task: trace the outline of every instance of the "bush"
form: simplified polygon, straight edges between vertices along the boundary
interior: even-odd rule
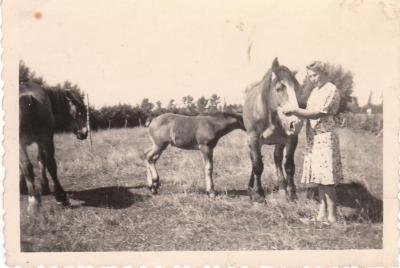
[[[350,113],[343,113],[338,116],[338,123],[340,127],[346,127],[365,130],[370,131],[376,134],[380,133],[382,131],[383,127],[383,116],[380,112],[380,114],[370,114],[356,113],[358,114]]]

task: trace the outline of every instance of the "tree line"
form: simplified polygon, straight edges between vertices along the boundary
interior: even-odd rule
[[[93,106],[89,107],[91,128],[94,130],[100,129],[121,128],[144,126],[153,118],[166,112],[189,115],[196,115],[204,113],[211,113],[219,111],[228,112],[242,112],[242,104],[230,104],[222,103],[221,97],[216,94],[212,94],[210,98],[203,96],[195,100],[192,96],[188,95],[182,98],[183,105],[178,105],[176,99],[170,99],[166,105],[163,105],[161,101],[151,102],[148,98],[144,98],[140,104],[133,105],[125,104],[121,104],[101,107],[97,109]],[[56,89],[76,91],[84,103],[85,95],[78,85],[67,80],[54,86],[50,87],[42,76],[39,76],[33,71],[22,61],[20,61],[19,68],[19,83],[30,82],[34,82],[49,90]],[[56,131],[63,131],[62,128]]]
[[[184,96],[181,101],[183,105],[178,105],[176,99],[171,99],[163,105],[162,101],[151,102],[148,98],[144,98],[140,103],[135,105],[123,104],[108,106],[104,106],[97,109],[93,106],[89,107],[91,127],[94,130],[100,129],[121,128],[144,126],[153,118],[166,112],[187,115],[196,115],[206,113],[211,113],[219,111],[224,112],[234,112],[241,113],[243,108],[242,104],[227,104],[221,100],[221,97],[216,94],[212,94],[209,98],[202,96],[196,100],[190,95]],[[342,67],[326,63],[329,78],[340,90],[342,97],[340,112],[365,113],[372,110],[372,113],[382,113],[382,104],[378,105],[371,104],[371,95],[368,104],[362,107],[358,106],[357,97],[351,96],[353,87],[353,74],[349,71],[345,71]],[[51,89],[53,88],[76,91],[84,102],[85,96],[79,86],[67,80],[52,87],[48,85],[42,76],[39,76],[34,72],[22,61],[20,61],[19,68],[19,79],[20,83],[31,81],[37,83],[45,88]],[[312,87],[309,80],[306,77],[301,84],[305,93],[303,97],[306,98]],[[62,129],[57,131],[63,131]]]

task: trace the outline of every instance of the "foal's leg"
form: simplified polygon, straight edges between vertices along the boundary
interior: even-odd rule
[[[284,166],[287,178],[288,187],[287,191],[289,200],[292,200],[297,199],[296,190],[296,188],[294,182],[295,166],[294,155],[298,142],[298,136],[296,136],[290,138],[286,145],[285,160]]]
[[[250,156],[252,163],[252,171],[249,183],[249,188],[250,198],[254,198],[256,201],[260,201],[264,199],[265,195],[261,183],[261,177],[264,167],[261,154],[261,144],[259,138],[255,135],[250,134],[248,137],[248,144],[250,151]],[[255,187],[253,186],[255,181]]]
[[[36,190],[35,187],[34,183],[34,179],[33,166],[28,157],[26,150],[26,148],[20,146],[19,152],[20,154],[20,171],[22,175],[25,180],[29,196],[28,199],[29,204],[28,205],[28,213],[31,215],[35,214],[38,209],[39,209],[41,201],[40,196]]]
[[[47,138],[38,143],[39,151],[44,160],[45,166],[47,166],[49,172],[54,184],[54,195],[57,202],[62,204],[62,205],[66,206],[70,205],[69,201],[65,192],[58,179],[57,170],[57,165],[56,161],[54,157],[54,152],[55,154],[54,148],[53,137],[51,136]]]
[[[163,145],[161,146],[154,144],[153,143],[153,147],[148,151],[146,155],[147,167],[147,176],[148,186],[151,191],[153,194],[157,194],[160,183],[159,175],[155,166],[156,162],[161,155],[163,151],[167,146],[168,144]]]
[[[282,168],[283,158],[283,153],[285,146],[281,144],[277,144],[276,146],[275,144],[274,155],[274,161],[276,169],[276,173],[278,180],[279,194],[287,196],[286,195],[287,181],[283,172],[283,166]]]
[[[45,161],[46,157],[44,153],[39,151],[39,153],[38,162],[41,173],[41,179],[40,177],[41,187],[41,195],[46,195],[50,194],[51,190],[50,192],[49,182],[47,177],[46,166]]]
[[[201,145],[199,149],[200,149],[201,155],[203,160],[205,176],[207,194],[211,197],[215,197],[216,195],[214,188],[213,179],[212,180],[213,164],[213,148],[210,147],[206,145]]]

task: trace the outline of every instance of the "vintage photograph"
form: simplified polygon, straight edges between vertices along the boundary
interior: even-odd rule
[[[103,264],[114,264],[112,254],[122,252],[157,254],[164,252],[196,252],[209,256],[217,252],[223,257],[234,252],[257,254],[307,252],[316,259],[315,252],[322,252],[319,259],[311,262],[323,265],[328,259],[334,264],[363,265],[368,261],[357,255],[370,250],[377,259],[367,263],[372,266],[396,263],[396,241],[389,236],[397,237],[396,223],[397,201],[396,140],[400,70],[399,56],[400,6],[393,1],[366,2],[361,0],[294,3],[287,1],[196,1],[26,1],[3,1],[5,44],[5,70],[15,80],[5,92],[6,137],[12,145],[6,153],[13,155],[6,166],[5,188],[6,226],[16,231],[9,255],[14,264],[33,264],[43,256],[86,253],[110,253]],[[226,257],[219,265],[252,265]],[[332,250],[342,256],[336,259],[323,257]],[[306,259],[297,259],[293,266],[309,265]],[[7,214],[8,199],[13,201],[14,212]],[[80,264],[93,264],[82,258]]]

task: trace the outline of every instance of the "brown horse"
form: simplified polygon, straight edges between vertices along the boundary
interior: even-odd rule
[[[70,205],[66,194],[58,179],[56,162],[54,156],[54,146],[53,137],[55,128],[69,124],[78,139],[86,139],[88,132],[86,126],[86,108],[75,92],[58,89],[44,89],[38,84],[31,82],[21,83],[19,89],[19,128],[20,158],[19,162],[20,170],[20,183],[21,191],[27,190],[29,197],[29,202],[28,211],[31,213],[39,208],[40,202],[40,195],[35,188],[33,166],[27,154],[27,146],[34,143],[38,144],[38,159],[42,174],[41,183],[41,191],[44,195],[50,192],[49,187],[48,180],[46,176],[46,169],[48,170],[54,183],[54,193],[56,201],[64,205]]]
[[[294,154],[298,140],[298,134],[302,126],[302,121],[298,118],[294,116],[286,116],[278,109],[285,105],[290,105],[298,107],[298,98],[301,97],[300,86],[294,75],[287,67],[280,65],[276,58],[271,67],[260,82],[254,84],[246,90],[246,94],[243,112],[243,116],[248,138],[248,143],[252,165],[252,169],[248,187],[249,191],[251,197],[259,200],[264,198],[264,191],[261,184],[261,175],[264,169],[261,153],[261,148],[263,144],[275,145],[274,159],[280,192],[286,193],[290,199],[296,198],[296,192],[293,178],[295,170],[294,159]],[[286,173],[286,178],[282,168],[283,153],[285,146],[286,148],[284,168]]]
[[[157,160],[168,145],[171,145],[183,149],[199,150],[203,160],[205,174],[206,188],[207,193],[211,196],[215,196],[214,186],[212,178],[213,164],[213,150],[221,137],[236,129],[244,129],[243,119],[241,115],[228,113],[219,113],[206,115],[190,116],[167,113],[154,118],[149,126],[148,131],[150,137],[153,143],[152,147],[146,152],[147,170],[147,176],[148,186],[152,193],[156,195],[160,185],[159,180],[159,176],[155,166]]]

